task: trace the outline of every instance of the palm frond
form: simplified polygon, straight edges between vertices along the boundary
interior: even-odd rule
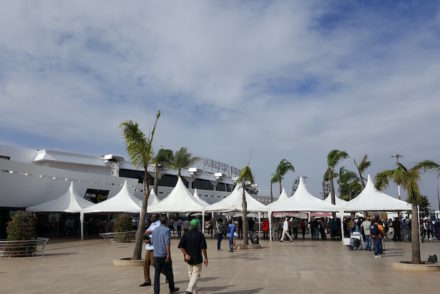
[[[394,179],[394,175],[395,171],[393,170],[386,170],[376,174],[375,181],[375,186],[378,190],[382,190],[386,188],[389,184],[389,180],[392,179]]]
[[[239,175],[237,179],[237,183],[241,183],[244,187],[247,183],[253,184],[254,182],[254,178],[251,170],[249,166],[247,165],[240,170]]]
[[[440,177],[440,164],[434,161],[430,160],[425,160],[416,164],[413,168],[419,170],[423,170],[424,172],[428,171],[432,171],[437,173],[438,177]]]
[[[340,150],[335,149],[330,151],[327,157],[328,166],[331,167],[335,167],[339,162],[339,161],[348,157],[348,153],[344,151],[340,151]]]

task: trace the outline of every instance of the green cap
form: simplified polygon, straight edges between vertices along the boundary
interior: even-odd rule
[[[190,222],[191,227],[196,228],[198,228],[199,224],[199,220],[197,219],[192,219]]]

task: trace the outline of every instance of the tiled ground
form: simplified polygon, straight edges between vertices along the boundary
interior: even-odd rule
[[[257,250],[239,251],[230,254],[227,250],[216,252],[214,240],[208,239],[209,267],[203,269],[202,278],[199,284],[199,293],[371,293],[375,290],[379,293],[439,293],[440,272],[429,273],[396,271],[389,266],[393,261],[410,260],[410,243],[386,243],[387,250],[384,259],[375,259],[371,253],[362,251],[350,251],[339,242],[323,241],[305,241],[262,243],[265,248]],[[152,287],[139,287],[143,276],[141,267],[120,268],[112,266],[112,260],[130,256],[133,244],[122,244],[112,243],[102,240],[48,242],[46,257],[18,258],[0,258],[0,293],[153,293]],[[180,253],[177,248],[177,240],[172,240],[173,264],[176,286],[181,288],[181,293],[185,293],[187,282],[186,266]],[[440,242],[428,242],[422,244],[422,254],[425,260],[429,254],[436,253],[440,258]],[[168,293],[167,285],[162,283],[162,293]],[[223,241],[222,245],[226,250],[227,242]]]

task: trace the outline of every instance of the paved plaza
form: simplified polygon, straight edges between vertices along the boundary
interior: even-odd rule
[[[397,261],[410,259],[410,243],[387,242],[385,256],[376,260],[371,252],[350,251],[339,242],[302,240],[291,242],[262,242],[263,248],[230,253],[226,250],[227,242],[222,243],[223,250],[218,252],[215,248],[215,241],[208,238],[208,247],[209,267],[203,269],[202,276],[198,286],[200,293],[235,293],[239,294],[256,293],[370,293],[377,291],[384,293],[438,293],[440,272],[408,272],[392,269],[390,264]],[[142,267],[114,267],[111,260],[130,256],[134,244],[111,243],[103,240],[71,241],[52,241],[47,245],[46,256],[26,258],[0,258],[0,293],[153,293],[153,287],[138,287],[143,280]],[[172,253],[174,273],[176,284],[181,289],[180,293],[185,293],[188,280],[186,270],[186,265],[180,252],[177,248],[177,239],[172,239]],[[440,242],[427,242],[422,244],[422,258],[426,261],[428,254],[436,254],[440,257]],[[162,276],[161,293],[168,293],[168,289]]]

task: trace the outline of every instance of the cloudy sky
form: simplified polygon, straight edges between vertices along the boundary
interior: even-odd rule
[[[262,194],[269,194],[269,179],[280,159],[286,158],[294,164],[296,172],[288,174],[284,185],[290,190],[294,176],[307,176],[309,190],[319,197],[327,153],[334,148],[346,150],[352,156],[341,164],[354,170],[353,160],[368,154],[373,166],[367,171],[373,175],[380,170],[393,167],[392,154],[401,153],[403,163],[410,165],[424,159],[440,160],[440,10],[438,1],[369,1],[367,5],[361,1],[46,1],[17,1],[0,1],[0,142],[34,148],[52,148],[99,155],[107,153],[126,153],[119,125],[125,119],[137,120],[147,132],[158,109],[162,111],[155,146],[176,149],[184,145],[194,154],[215,159],[239,167],[245,165],[251,156],[251,165]],[[436,176],[427,174],[421,183],[422,189],[437,207]],[[395,195],[395,186],[386,190]]]

